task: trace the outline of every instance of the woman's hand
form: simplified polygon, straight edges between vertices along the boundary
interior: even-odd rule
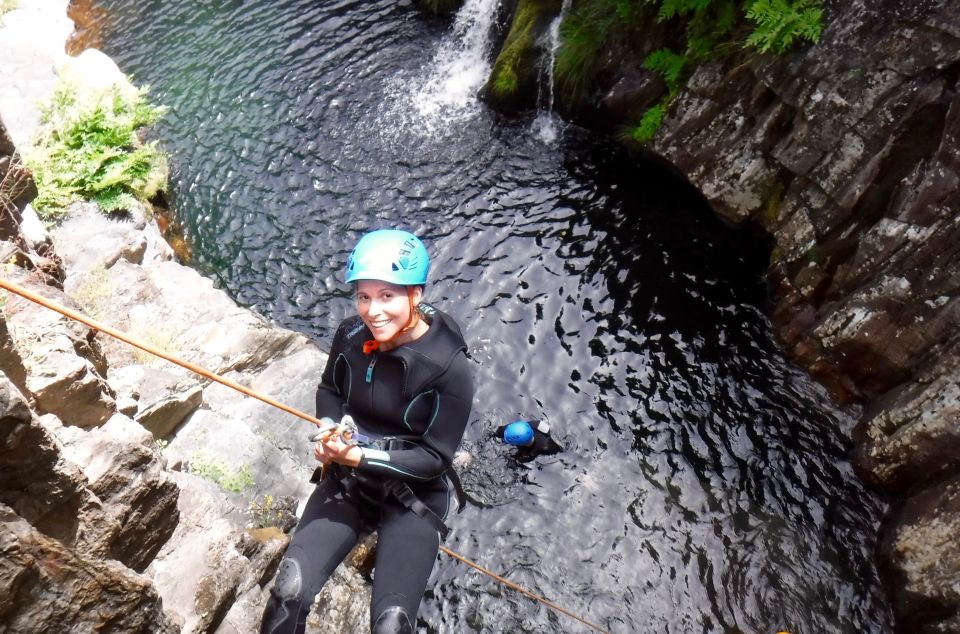
[[[358,467],[362,453],[360,448],[355,445],[351,445],[344,443],[340,435],[335,433],[330,435],[324,440],[318,441],[315,446],[314,453],[317,460],[326,465],[337,463],[352,467]]]

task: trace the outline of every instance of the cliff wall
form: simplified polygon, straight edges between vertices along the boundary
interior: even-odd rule
[[[718,214],[732,223],[755,223],[775,239],[768,272],[771,291],[773,327],[790,355],[829,387],[838,400],[863,404],[863,415],[855,435],[854,461],[864,479],[901,500],[900,511],[887,523],[881,558],[888,568],[899,621],[929,631],[960,631],[960,550],[955,544],[960,524],[960,175],[960,6],[952,0],[878,2],[826,2],[822,39],[781,56],[745,50],[697,68],[673,101],[659,131],[644,150],[665,159],[702,191]],[[650,19],[641,30],[610,37],[595,51],[590,75],[578,90],[561,91],[560,109],[575,122],[613,132],[635,125],[643,111],[665,94],[662,80],[642,66],[646,54],[665,45],[682,46],[682,29]],[[555,3],[528,1],[514,32],[520,34],[531,22],[530,5],[555,16]],[[507,111],[524,97],[488,94],[491,103]],[[516,38],[496,68],[494,74],[521,56]],[[527,37],[527,56],[543,46],[542,33]],[[574,0],[570,16],[588,2]]]

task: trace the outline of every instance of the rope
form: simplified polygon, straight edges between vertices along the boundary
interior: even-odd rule
[[[570,617],[595,630],[604,634],[610,634],[605,629],[591,622],[590,622],[541,596],[531,592],[512,582],[454,552],[440,544],[439,549],[449,556],[489,576],[504,585],[526,596]]]
[[[319,426],[323,425],[320,420],[297,409],[286,405],[259,393],[228,378],[218,375],[190,362],[160,350],[129,335],[46,298],[1,277],[0,287],[8,291],[96,330],[193,372]],[[599,632],[607,634],[606,630],[589,622],[554,603],[529,591],[458,554],[441,545],[440,550],[449,556],[485,574],[506,586],[553,609],[573,618]]]

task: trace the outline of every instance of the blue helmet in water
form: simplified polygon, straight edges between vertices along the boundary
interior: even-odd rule
[[[429,258],[426,248],[418,237],[409,232],[401,230],[377,230],[365,234],[359,241],[353,250],[348,260],[345,277],[348,284],[361,280],[377,280],[403,286],[421,286],[426,284],[429,267]]]
[[[506,426],[503,433],[504,441],[512,445],[521,446],[528,446],[533,443],[534,436],[534,432],[529,422],[520,420],[513,422]]]

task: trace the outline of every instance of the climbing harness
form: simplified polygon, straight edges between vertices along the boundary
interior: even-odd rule
[[[316,425],[323,430],[329,430],[330,421],[318,419],[292,407],[286,405],[259,393],[232,380],[218,375],[190,362],[165,352],[144,342],[140,341],[121,331],[101,323],[5,279],[0,277],[0,287],[12,293],[121,341],[200,375]],[[607,630],[596,624],[590,622],[541,596],[527,590],[447,548],[441,544],[438,550],[488,576],[506,586],[550,608],[574,619],[598,632],[609,634]],[[405,493],[390,491],[399,498]]]

